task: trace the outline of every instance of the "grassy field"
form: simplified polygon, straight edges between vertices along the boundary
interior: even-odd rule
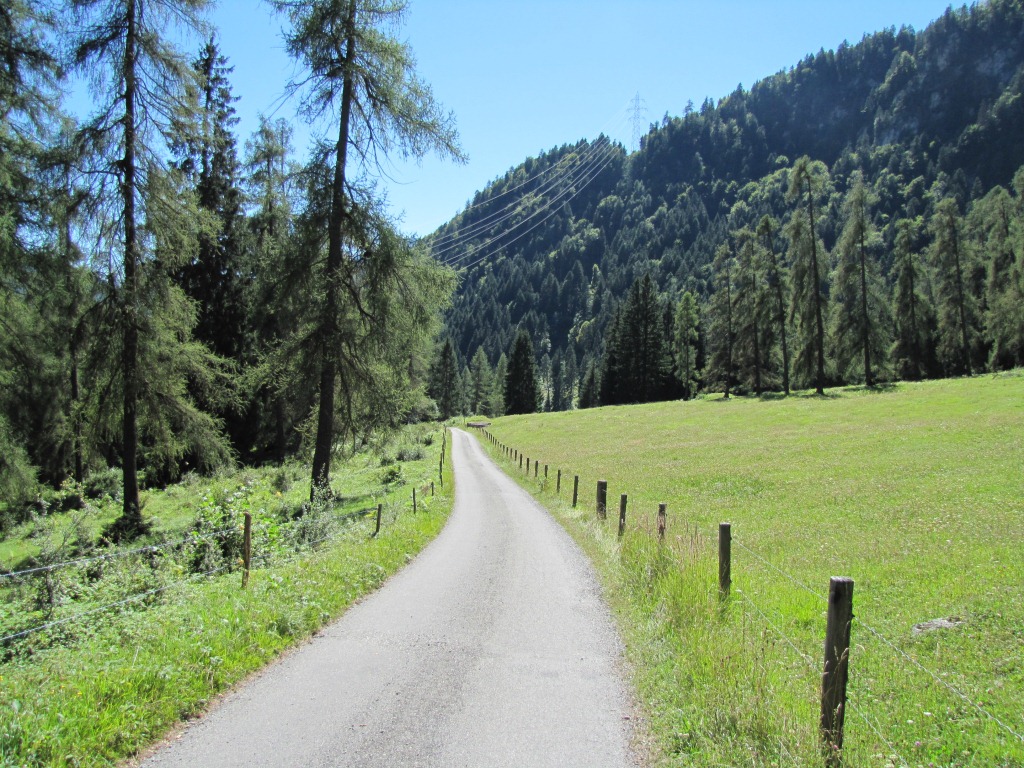
[[[141,589],[171,582],[174,586],[140,602],[133,602],[6,644],[7,661],[0,663],[0,766],[109,766],[141,749],[179,721],[200,712],[211,698],[330,621],[400,568],[441,530],[451,506],[451,472],[433,497],[423,491],[436,478],[442,430],[419,427],[395,444],[378,445],[334,466],[332,487],[338,504],[297,520],[292,518],[308,494],[308,469],[297,466],[243,471],[205,479],[199,478],[147,495],[146,515],[154,522],[153,544],[178,537],[207,519],[236,527],[246,510],[254,516],[254,566],[247,589],[241,589],[239,571],[192,579],[185,567],[201,549],[155,560],[145,555],[104,562],[100,578],[95,563],[62,569],[53,575],[57,596],[49,619],[77,615],[126,587]],[[109,501],[80,513],[48,516],[15,529],[6,543],[7,558],[19,564],[68,540],[77,552],[74,535],[91,536],[112,514]],[[385,517],[379,536],[372,537],[374,518],[343,519],[342,514],[382,502]],[[9,602],[0,604],[0,620],[14,622]],[[420,489],[416,515],[411,508],[412,488]]]
[[[900,385],[880,391],[834,390],[824,397],[796,396],[785,399],[722,398],[498,419],[489,429],[498,441],[548,466],[549,480],[528,478],[508,459],[504,464],[564,520],[598,564],[623,628],[630,659],[664,765],[820,765],[819,693],[829,577],[843,575],[855,579],[850,682],[844,758],[850,766],[1024,766],[1024,409],[1024,374],[1007,375]],[[733,523],[733,596],[723,611],[717,597],[717,526],[722,521]],[[594,519],[595,487],[599,477],[609,483],[609,518],[603,525]],[[661,548],[652,533],[658,502],[668,503],[668,543]],[[956,628],[915,635],[912,625],[941,617],[962,620]],[[628,493],[629,532],[620,544],[616,536],[618,501]],[[568,504],[574,473],[580,476],[580,504],[575,511]],[[556,470],[563,471],[562,495],[555,497]]]

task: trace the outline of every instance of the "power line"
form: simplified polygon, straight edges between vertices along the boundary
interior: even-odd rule
[[[550,166],[549,168],[539,171],[519,184],[504,191],[486,200],[480,202],[467,205],[458,215],[490,203],[519,189],[551,170]],[[608,119],[598,133],[599,136],[608,134],[611,127],[619,127],[625,120],[625,115],[624,110],[619,109]]]
[[[614,155],[610,155],[600,168],[599,168],[587,179],[583,183],[570,197],[562,202],[568,203],[582,192],[589,184],[611,161]],[[545,217],[526,230],[520,233],[510,240],[500,246],[505,247],[520,239],[554,216],[557,211],[553,211]],[[468,263],[462,265],[462,269],[467,269],[479,263],[492,255],[494,250]],[[465,256],[473,255],[480,249],[478,249]],[[491,242],[500,238],[500,237],[492,238]]]
[[[548,198],[542,205],[535,209],[522,221],[518,222],[505,231],[493,236],[483,243],[476,246],[471,250],[458,257],[443,259],[444,263],[451,265],[466,258],[482,248],[485,248],[511,231],[541,214],[560,201],[572,190],[572,186],[586,176],[599,164],[603,162],[602,169],[615,154],[615,147],[610,143],[606,143],[598,156],[591,159],[586,165],[575,167],[564,180],[561,188],[557,194]],[[442,249],[441,253],[448,252],[460,248],[461,243]],[[506,220],[522,210],[517,204],[517,208],[500,221]]]
[[[459,246],[456,241],[467,239],[512,217],[521,209],[522,198],[510,202],[503,207],[479,219],[466,228],[449,233],[435,240],[430,243],[431,252],[436,256]],[[582,165],[590,162],[596,154],[604,152],[611,140],[603,135],[591,143],[580,156],[571,155],[576,161],[575,165],[571,165],[566,157],[513,189],[518,189],[553,170],[558,171],[558,173],[542,183],[533,193],[542,195],[559,184],[567,176],[573,173]]]

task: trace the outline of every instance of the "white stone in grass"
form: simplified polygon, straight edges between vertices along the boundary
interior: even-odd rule
[[[913,625],[912,632],[916,636],[927,632],[955,628],[966,622],[959,617],[952,617],[935,619]]]

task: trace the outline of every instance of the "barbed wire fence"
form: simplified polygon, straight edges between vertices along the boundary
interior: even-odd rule
[[[379,510],[377,506],[333,515],[326,503],[311,506],[298,518],[284,525],[262,518],[255,522],[248,558],[243,558],[242,546],[245,524],[239,511],[229,513],[239,521],[210,531],[194,530],[182,537],[148,545],[38,565],[0,573],[0,661],[6,661],[20,653],[19,643],[38,635],[47,637],[39,646],[72,642],[75,634],[67,630],[78,625],[84,631],[102,617],[133,606],[153,604],[158,597],[189,584],[253,567],[258,562],[263,568],[284,566],[319,549],[325,544],[346,536],[357,537],[367,532],[363,522]],[[388,508],[387,524],[394,524],[406,506],[416,509],[416,490],[408,504],[396,499],[379,504]],[[432,482],[420,488],[421,497],[434,491]],[[77,606],[82,609],[61,617],[59,613]],[[62,575],[67,573],[66,584],[59,583]]]
[[[851,614],[849,624],[863,630],[894,658],[909,665],[913,670],[944,689],[980,716],[990,721],[1012,739],[1024,744],[1024,736],[1004,719],[991,711],[973,697],[921,663],[878,630]],[[809,672],[822,675],[821,662],[801,648],[799,643],[782,628],[782,621],[772,618],[766,610],[754,600],[748,590],[735,589],[741,605],[764,624]],[[873,719],[858,698],[862,688],[854,684],[850,689],[853,695],[844,697],[843,707],[850,710],[887,751],[889,764],[908,767],[912,764],[904,757],[891,735],[887,735],[877,718]],[[829,597],[777,565],[738,538],[730,535],[730,541],[759,565],[815,599],[825,609],[829,609]],[[522,466],[525,453],[504,443],[482,427],[479,432],[490,442],[496,453],[516,466]],[[572,507],[577,507],[580,476],[556,467],[557,484],[555,490],[560,496],[563,477],[572,479]],[[595,499],[597,517],[603,520],[607,512],[607,483],[598,481]],[[660,505],[657,533],[647,525],[635,530],[663,539],[665,530],[664,505]],[[619,531],[620,539],[624,530],[626,494],[623,494]],[[527,476],[537,478],[536,469],[540,461],[534,458],[532,462],[533,470],[526,469]],[[542,491],[550,491],[546,478],[550,465],[544,464],[545,478],[540,487]],[[725,575],[728,579],[732,569],[730,564],[725,566]],[[780,750],[787,751],[785,744],[780,741]],[[721,563],[718,575],[723,576]],[[720,597],[724,594],[720,583]]]

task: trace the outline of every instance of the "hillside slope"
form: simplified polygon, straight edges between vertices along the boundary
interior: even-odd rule
[[[567,363],[579,378],[602,355],[606,325],[636,277],[650,274],[668,306],[686,289],[707,297],[711,257],[732,231],[770,214],[783,224],[792,213],[785,197],[787,168],[802,154],[826,164],[830,175],[819,232],[827,249],[834,246],[840,229],[840,204],[854,170],[862,172],[875,201],[872,213],[882,241],[874,253],[892,284],[892,254],[898,218],[927,220],[941,198],[954,197],[962,212],[996,185],[1008,187],[1024,159],[1024,5],[1018,0],[992,0],[970,8],[950,9],[921,33],[908,28],[882,30],[854,44],[808,56],[795,66],[722,98],[651,127],[638,152],[630,154],[604,137],[563,146],[526,161],[476,195],[471,206],[429,238],[436,257],[464,269],[461,285],[446,324],[464,364],[481,347],[492,365],[508,350],[518,327],[531,332],[544,377],[553,363]]]

